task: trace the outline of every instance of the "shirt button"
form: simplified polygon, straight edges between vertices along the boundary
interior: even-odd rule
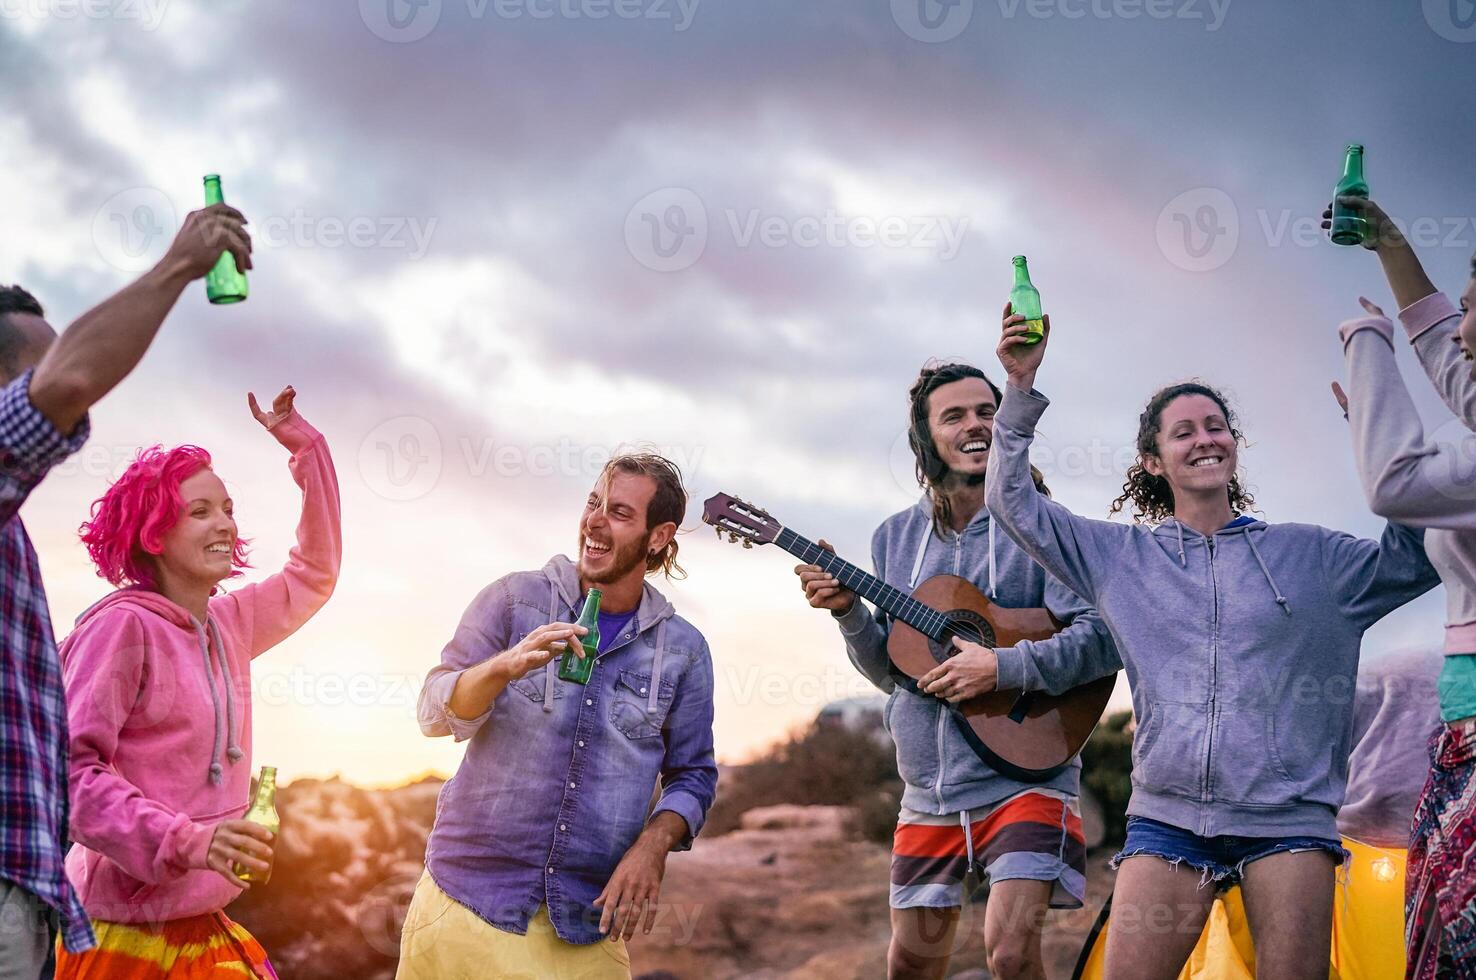
[[[551,866],[547,868],[547,874],[551,875],[555,874],[555,869]]]
[[[581,740],[577,742],[577,746],[581,748],[585,746],[585,741]]]
[[[643,687],[639,689],[639,693],[644,694],[648,693],[647,692],[647,688]]]
[[[560,824],[559,828],[561,832],[567,830],[567,829],[566,825],[562,824]]]
[[[569,788],[573,789],[576,788],[576,783],[572,781],[569,784]]]
[[[586,705],[591,706],[592,706],[593,702],[592,699],[586,699]]]

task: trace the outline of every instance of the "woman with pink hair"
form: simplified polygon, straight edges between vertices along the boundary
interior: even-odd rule
[[[296,544],[283,571],[227,594],[219,585],[248,567],[231,500],[206,451],[194,446],[146,449],[96,503],[80,534],[101,576],[119,588],[86,611],[60,649],[70,725],[70,830],[75,843],[65,867],[96,930],[98,948],[75,955],[59,949],[56,977],[71,980],[139,980],[227,976],[276,977],[260,944],[222,911],[246,887],[233,867],[267,871],[275,842],[266,831],[240,818],[247,807],[251,768],[250,662],[294,632],[324,604],[334,589],[341,558],[340,507],[335,472],[325,439],[293,410],[294,391],[289,385],[266,412],[248,395],[253,416],[292,454],[288,466],[304,497]]]

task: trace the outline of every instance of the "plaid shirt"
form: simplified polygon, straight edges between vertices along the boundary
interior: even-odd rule
[[[50,469],[82,446],[90,431],[85,417],[71,437],[65,437],[29,402],[30,371],[0,390],[0,875],[38,897],[59,914],[65,948],[76,953],[96,945],[90,923],[64,871],[68,824],[67,718],[61,672],[37,556],[16,512]]]

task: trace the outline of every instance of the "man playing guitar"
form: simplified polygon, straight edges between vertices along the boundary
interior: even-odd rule
[[[795,568],[810,604],[835,615],[854,666],[889,696],[884,718],[897,747],[897,762],[905,787],[893,849],[890,896],[893,936],[889,952],[890,978],[942,978],[960,939],[959,921],[984,877],[990,886],[983,928],[990,969],[999,978],[1043,978],[1041,931],[1047,908],[1081,908],[1085,893],[1085,846],[1078,809],[1080,759],[1041,782],[1025,782],[998,771],[982,759],[961,731],[951,705],[997,689],[1060,692],[1114,672],[1121,666],[1109,633],[1095,611],[1047,574],[1004,534],[996,534],[984,502],[984,478],[1000,391],[977,369],[960,363],[925,367],[911,390],[910,442],[924,495],[919,504],[888,518],[875,532],[871,549],[877,577],[906,593],[933,575],[952,574],[973,582],[1001,607],[1044,607],[1067,626],[1050,638],[997,649],[955,639],[958,652],[918,680],[916,693],[897,680],[886,650],[892,619],[882,610],[872,614],[836,578],[813,563]]]

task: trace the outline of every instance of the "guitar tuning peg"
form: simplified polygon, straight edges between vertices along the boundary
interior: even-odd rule
[[[714,526],[715,533],[719,540],[721,540],[722,534],[722,528]]]
[[[745,549],[753,549],[753,543],[751,539],[744,538],[742,544]]]

